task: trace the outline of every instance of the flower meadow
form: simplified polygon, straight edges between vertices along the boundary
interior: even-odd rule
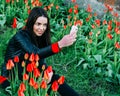
[[[39,56],[36,54],[31,53],[29,57],[29,55],[27,52],[24,56],[24,62],[23,60],[21,64],[23,68],[23,75],[22,80],[19,80],[18,67],[19,61],[19,57],[17,56],[15,56],[13,60],[9,59],[6,65],[6,69],[8,70],[9,74],[9,79],[8,77],[10,83],[10,87],[7,88],[8,91],[10,95],[14,96],[14,95],[16,96],[16,91],[18,95],[19,96],[48,96],[47,92],[51,85],[51,88],[52,90],[49,96],[56,96],[54,95],[58,93],[56,93],[59,87],[59,85],[64,83],[65,77],[63,76],[61,76],[58,80],[53,82],[52,85],[48,84],[49,83],[48,80],[50,78],[48,74],[52,71],[53,71],[51,66],[48,66],[46,70],[44,63],[41,69],[42,69],[41,73],[39,69],[38,70],[38,66]],[[26,61],[27,62],[30,61],[27,65]]]
[[[116,11],[115,13],[113,9],[110,5],[104,4],[104,5],[106,9],[101,11],[105,13],[103,17],[99,19],[96,12],[93,12],[91,5],[87,5],[87,9],[80,9],[78,4],[77,4],[76,0],[69,0],[72,2],[66,3],[65,4],[65,0],[1,0],[0,3],[0,26],[1,28],[5,26],[6,26],[12,29],[12,33],[7,33],[12,35],[16,33],[16,31],[20,29],[26,27],[23,25],[25,25],[28,15],[31,9],[35,6],[39,6],[45,9],[47,12],[50,19],[51,28],[52,42],[55,42],[60,39],[63,35],[68,34],[70,30],[72,25],[78,25],[78,28],[77,39],[76,43],[69,48],[64,49],[58,54],[53,58],[54,57],[50,58],[55,62],[48,61],[52,64],[53,63],[57,63],[62,65],[64,64],[65,68],[69,66],[72,64],[75,70],[79,70],[78,69],[87,71],[90,70],[98,77],[103,76],[101,77],[109,83],[111,83],[117,85],[115,86],[120,85],[120,30],[120,26],[119,15]],[[51,87],[46,83],[47,81],[47,72],[45,77],[43,76],[42,78],[42,74],[47,71],[52,71],[52,67],[50,66],[49,65],[48,69],[44,70],[44,65],[42,69],[43,69],[42,73],[38,71],[37,66],[38,61],[37,63],[38,58],[36,53],[35,55],[34,53],[35,59],[31,61],[30,65],[25,62],[26,61],[22,62],[24,69],[23,77],[23,81],[19,80],[18,79],[18,75],[12,76],[11,81],[11,89],[8,88],[8,90],[13,90],[9,92],[11,93],[9,94],[15,94],[17,89],[17,94],[19,94],[19,96],[29,96],[27,95],[30,91],[30,94],[35,94],[35,96],[46,96],[48,88]],[[9,72],[15,72],[13,73],[17,74],[17,63],[20,61],[15,59],[16,60],[12,60],[8,61],[7,66],[8,70],[13,70]],[[51,85],[53,89],[53,91],[50,96],[54,96],[57,92],[57,88],[59,87],[60,82],[64,82],[64,76],[61,76],[60,81],[56,81],[54,84],[56,85]],[[0,64],[3,63],[4,50],[2,49],[0,51],[2,52]],[[7,44],[8,40],[8,39],[12,36],[8,37],[5,44]],[[30,57],[34,54],[29,54],[28,58],[29,57]],[[0,43],[0,47],[3,47],[2,43]],[[31,66],[36,65],[34,68]],[[33,69],[29,69],[30,66]],[[30,61],[30,58],[25,59],[25,60],[29,59]],[[28,68],[25,68],[25,64],[26,66]],[[26,72],[27,70],[28,74],[24,72]],[[0,40],[2,40],[2,36],[1,38]],[[16,57],[14,58],[18,58],[20,57]],[[58,59],[61,58],[61,60]],[[31,62],[34,61],[34,63]],[[29,83],[28,81],[29,78]],[[37,83],[40,82],[42,83]],[[94,95],[97,96],[99,95]]]

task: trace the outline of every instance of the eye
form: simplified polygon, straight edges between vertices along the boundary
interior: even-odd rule
[[[34,24],[38,26],[42,24],[37,22]]]
[[[47,27],[47,24],[44,24],[45,27]]]

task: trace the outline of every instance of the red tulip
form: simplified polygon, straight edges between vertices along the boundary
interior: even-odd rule
[[[30,56],[29,60],[31,61],[31,62],[35,60],[35,56],[33,52]]]
[[[24,58],[26,61],[28,59],[29,55],[28,53],[25,53]]]
[[[33,72],[35,77],[36,77],[36,78],[40,76],[40,72],[38,68],[34,68]]]
[[[21,83],[19,87],[19,91],[20,89],[23,93],[26,89],[25,84],[23,83]]]
[[[52,66],[48,66],[46,70],[48,70],[49,73],[52,72]]]
[[[112,39],[112,35],[109,33],[108,32],[107,37],[110,39]]]
[[[32,64],[28,64],[27,66],[27,70],[28,72],[32,72],[33,70],[33,65]]]
[[[87,12],[92,12],[92,9],[89,3],[87,7]]]
[[[72,13],[72,8],[70,8],[68,12],[71,13]]]
[[[77,1],[75,0],[70,0],[74,3]]]
[[[20,90],[18,90],[18,96],[25,96],[23,92]]]
[[[36,81],[33,87],[33,88],[37,90],[39,86],[39,85]]]
[[[35,82],[33,78],[30,78],[30,80],[29,84],[32,86],[34,86]]]
[[[14,57],[14,62],[17,63],[19,62],[19,57],[17,56]]]
[[[44,89],[48,88],[47,87],[47,83],[43,80],[41,83],[40,87]]]
[[[58,82],[56,81],[54,81],[52,85],[52,89],[53,91],[57,91],[59,86],[58,87]]]
[[[39,55],[37,53],[35,56],[35,61],[39,61]]]
[[[49,78],[48,70],[45,70],[44,73],[44,79],[48,80]]]
[[[12,28],[16,28],[17,26],[17,19],[15,17],[13,20]]]
[[[28,80],[29,79],[29,75],[25,73],[24,75],[23,73],[23,80]]]
[[[115,44],[115,48],[119,49],[120,47],[120,46],[119,42],[116,42]]]
[[[6,3],[10,3],[10,0],[6,0]]]
[[[6,69],[9,70],[11,70],[14,66],[14,64],[12,60],[10,59],[9,59],[6,65]]]
[[[58,79],[58,83],[61,84],[63,84],[65,80],[65,78],[66,77],[62,76]]]

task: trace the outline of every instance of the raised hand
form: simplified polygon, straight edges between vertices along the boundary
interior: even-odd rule
[[[78,27],[76,26],[72,26],[72,27],[69,34],[64,36],[58,43],[59,47],[61,48],[69,46],[73,44],[76,40],[77,34],[76,34],[78,30]]]
[[[78,27],[74,25],[71,27],[70,34],[74,32],[77,33],[78,29]]]

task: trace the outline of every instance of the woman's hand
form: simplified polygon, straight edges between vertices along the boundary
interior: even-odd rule
[[[47,81],[47,83],[48,85],[51,81],[53,74],[52,70],[49,74],[48,72],[49,78]]]
[[[78,29],[78,27],[74,25],[71,27],[70,34],[74,32],[75,33],[77,33]]]
[[[71,30],[69,34],[64,36],[60,41],[58,41],[59,48],[61,48],[69,46],[73,44],[76,40],[77,34],[76,34],[78,30],[78,27],[76,26],[72,26]]]

